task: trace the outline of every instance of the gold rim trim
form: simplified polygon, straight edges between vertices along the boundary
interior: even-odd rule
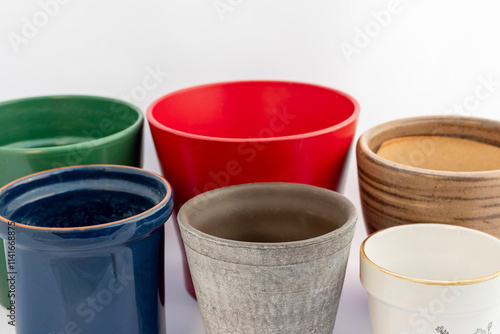
[[[40,174],[56,171],[70,169],[75,169],[79,167],[118,167],[128,169],[132,169],[145,172],[159,178],[159,179],[164,181],[167,187],[167,192],[164,198],[160,202],[149,209],[136,215],[119,220],[98,225],[94,225],[78,227],[67,227],[61,228],[33,226],[14,222],[0,215],[0,220],[9,225],[21,227],[32,230],[41,230],[63,232],[83,231],[95,229],[99,229],[123,223],[123,222],[137,217],[146,215],[148,214],[170,200],[172,196],[172,188],[169,182],[165,178],[158,174],[138,167],[118,165],[108,164],[93,164],[89,165],[80,165],[63,167],[42,171],[27,175],[12,181],[0,188],[0,191],[20,181],[34,176]]]
[[[360,249],[360,253],[363,259],[369,264],[380,271],[391,276],[416,283],[428,285],[441,286],[460,286],[471,285],[489,281],[496,278],[500,277],[500,271],[487,276],[472,279],[451,281],[437,280],[430,280],[417,278],[396,273],[380,266],[373,262],[367,255],[365,251],[365,246],[367,241],[372,237],[380,233],[390,229],[402,227],[407,225],[400,225],[400,226],[385,228],[375,232],[367,237],[362,243]],[[456,226],[456,227],[469,230],[480,233],[483,233],[496,239],[500,241],[499,239],[487,233],[472,229],[464,227]],[[441,225],[439,224],[416,224],[419,225]]]

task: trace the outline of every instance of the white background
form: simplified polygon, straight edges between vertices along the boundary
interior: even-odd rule
[[[105,0],[44,0],[38,1],[0,0],[0,101],[31,96],[55,94],[91,94],[125,99],[145,109],[154,99],[179,88],[210,82],[244,79],[277,79],[310,82],[343,90],[355,97],[362,106],[357,137],[369,128],[386,121],[412,116],[453,114],[475,116],[500,120],[500,80],[499,5],[497,0],[235,0]],[[172,224],[168,222],[166,256],[167,329],[170,334],[204,334],[196,302],[187,295],[183,286],[179,251]],[[366,294],[358,280],[358,247],[367,234],[360,218],[351,254],[346,281],[334,333],[345,334],[370,333]],[[144,168],[159,173],[159,166],[147,126],[145,130]],[[360,208],[354,157],[351,157],[345,195]],[[158,73],[155,80],[145,87],[143,81],[152,71]],[[488,89],[489,96],[478,98],[475,94],[477,88]],[[0,332],[7,333],[5,320],[2,316]]]

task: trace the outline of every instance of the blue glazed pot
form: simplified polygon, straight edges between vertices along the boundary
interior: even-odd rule
[[[10,316],[7,320],[15,323],[17,334],[68,334],[89,333],[152,334],[165,333],[164,308],[164,224],[172,213],[173,199],[171,187],[161,176],[137,168],[107,165],[93,165],[56,169],[30,175],[13,182],[0,189],[0,235],[5,240],[11,295]]]

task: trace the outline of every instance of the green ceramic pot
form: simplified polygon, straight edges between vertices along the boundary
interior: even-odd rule
[[[94,164],[113,164],[141,167],[141,157],[143,116],[139,108],[122,101],[109,98],[89,96],[46,96],[14,100],[0,103],[0,186],[27,175],[44,170],[68,166]],[[1,244],[0,253],[0,304],[8,307],[9,303],[4,252]]]

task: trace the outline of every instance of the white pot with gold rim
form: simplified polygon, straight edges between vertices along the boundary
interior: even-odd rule
[[[424,333],[455,334],[491,334],[500,331],[500,240],[488,234],[472,229],[441,224],[413,224],[389,228],[373,234],[365,240],[361,247],[361,282],[369,294],[370,311],[373,334],[405,334]]]

